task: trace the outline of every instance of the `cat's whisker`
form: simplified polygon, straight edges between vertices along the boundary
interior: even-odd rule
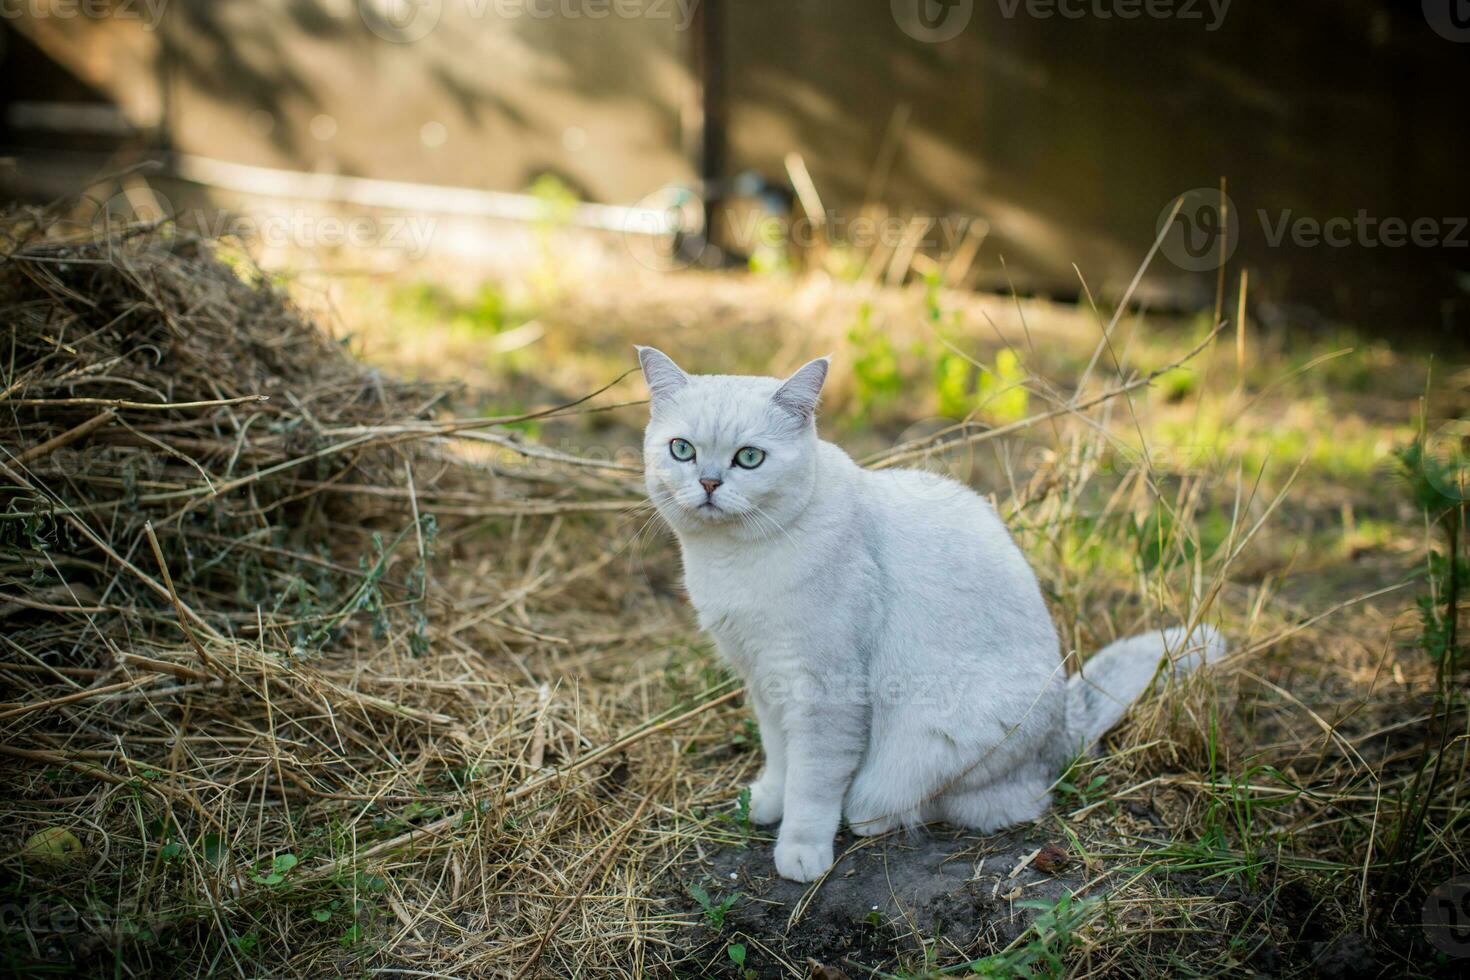
[[[628,547],[632,549],[636,548],[640,539],[646,531],[662,518],[662,515],[652,500],[648,506],[652,509],[652,513],[648,517],[634,534],[628,543]]]
[[[793,545],[797,545],[796,541],[783,525],[757,505],[752,502],[750,506],[755,514],[767,521],[783,534],[784,534]]]
[[[772,535],[769,529],[772,522],[758,511],[752,511],[742,515],[749,518],[748,523],[759,535],[758,540],[763,543],[771,539]],[[780,530],[779,525],[776,530]]]
[[[758,540],[763,543],[770,539],[771,535],[767,529],[766,521],[756,512],[740,512],[742,523],[749,529],[753,530],[758,536]]]

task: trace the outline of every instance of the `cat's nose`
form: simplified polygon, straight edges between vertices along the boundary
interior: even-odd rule
[[[706,490],[707,497],[711,497],[716,489],[722,485],[722,481],[717,479],[700,479],[699,483]]]

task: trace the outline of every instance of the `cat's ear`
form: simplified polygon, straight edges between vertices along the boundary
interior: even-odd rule
[[[669,395],[681,388],[690,381],[688,375],[668,356],[655,348],[635,345],[643,372],[652,397],[656,401]]]
[[[830,364],[830,357],[821,357],[805,364],[783,383],[772,397],[773,403],[805,421],[814,417],[820,395]]]

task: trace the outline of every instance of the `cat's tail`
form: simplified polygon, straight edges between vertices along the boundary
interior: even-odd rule
[[[1202,624],[1187,633],[1183,626],[1126,638],[1110,644],[1084,663],[1082,669],[1067,681],[1068,736],[1074,748],[1089,750],[1119,721],[1137,698],[1141,696],[1161,670],[1179,678],[1199,667],[1218,661],[1225,655],[1227,648],[1223,637],[1215,628]]]

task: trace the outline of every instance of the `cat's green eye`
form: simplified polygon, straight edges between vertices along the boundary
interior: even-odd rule
[[[694,446],[686,440],[681,438],[675,438],[670,443],[670,452],[674,459],[683,462],[693,460],[696,454]]]
[[[744,447],[737,452],[734,460],[737,466],[747,469],[753,469],[761,465],[767,455],[763,450],[753,447]]]

